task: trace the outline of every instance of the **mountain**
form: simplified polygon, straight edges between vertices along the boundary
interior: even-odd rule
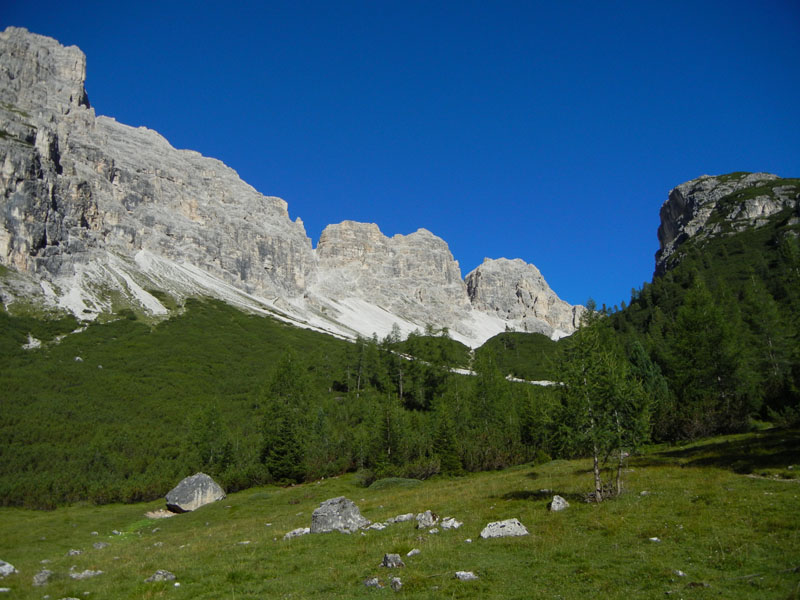
[[[396,324],[403,333],[425,328],[447,329],[452,337],[474,347],[503,330],[540,332],[556,339],[574,331],[583,308],[559,300],[535,267],[518,260],[487,261],[464,279],[445,242],[426,230],[387,238],[375,225],[347,221],[325,228],[315,249],[300,219],[291,220],[285,200],[262,195],[221,162],[188,150],[175,150],[160,134],[143,127],[133,128],[94,113],[85,90],[86,56],[76,47],[64,47],[52,39],[11,27],[0,34],[0,266],[0,297],[6,307],[36,306],[70,312],[84,320],[130,308],[150,318],[163,318],[193,296],[213,296],[236,306],[342,337],[387,335]]]

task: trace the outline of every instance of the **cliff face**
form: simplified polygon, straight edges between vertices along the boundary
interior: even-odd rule
[[[766,173],[735,173],[716,177],[703,176],[680,185],[671,191],[660,212],[661,223],[658,230],[660,248],[656,254],[656,275],[660,275],[670,268],[674,254],[681,244],[689,238],[704,238],[733,232],[764,225],[770,217],[788,209],[797,210],[800,193],[800,181],[792,179],[783,179],[775,175]]]
[[[127,306],[156,316],[169,314],[156,291],[181,299],[189,295],[210,295],[296,323],[345,336],[386,334],[396,322],[406,331],[429,326],[450,328],[456,338],[474,346],[509,326],[558,336],[570,333],[575,325],[568,305],[559,302],[534,267],[515,260],[505,287],[501,280],[508,261],[471,278],[470,293],[445,242],[426,230],[387,238],[375,225],[346,222],[326,228],[315,251],[300,220],[291,221],[285,201],[258,193],[221,162],[192,151],[176,150],[159,134],[145,128],[133,128],[94,113],[85,90],[86,58],[80,50],[14,27],[0,33],[0,264],[11,269],[0,277],[0,298],[6,306],[24,300],[71,311],[84,319]],[[513,288],[529,290],[518,308],[509,312],[507,292]],[[529,266],[538,276],[517,274]]]

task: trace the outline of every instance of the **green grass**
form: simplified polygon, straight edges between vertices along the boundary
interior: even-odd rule
[[[258,488],[241,492],[194,512],[159,521],[142,518],[145,511],[163,506],[163,501],[135,505],[75,506],[45,512],[0,508],[0,557],[16,566],[20,572],[1,581],[0,586],[10,587],[14,598],[66,597],[115,598],[334,598],[387,597],[395,592],[364,588],[363,580],[375,576],[386,582],[395,574],[403,580],[402,596],[415,598],[584,598],[588,591],[600,598],[687,598],[789,598],[800,585],[800,482],[748,477],[731,468],[741,449],[758,455],[755,466],[772,461],[799,463],[800,432],[772,430],[755,435],[731,436],[679,448],[665,448],[632,460],[627,476],[627,494],[598,506],[578,500],[590,488],[589,461],[559,461],[458,478],[428,480],[414,487],[360,488],[353,474],[289,488]],[[309,524],[311,514],[321,501],[341,494],[353,499],[366,517],[376,522],[404,512],[432,511],[464,521],[462,529],[432,535],[415,530],[412,523],[399,523],[361,535],[324,534],[283,541],[284,532]],[[482,541],[478,535],[487,522],[516,516],[531,532],[525,537]],[[402,554],[407,567],[391,572],[378,566],[385,552]],[[143,582],[159,568],[175,573],[181,585]],[[551,515],[545,507],[554,492],[571,501],[569,510]],[[73,564],[77,571],[102,569],[103,575],[76,583],[66,576]],[[45,566],[58,576],[45,587],[33,588],[32,576]],[[471,570],[480,577],[475,583],[454,580],[455,570]],[[105,541],[111,546],[95,551],[95,541]],[[84,550],[80,556],[65,556],[72,548]],[[414,547],[422,552],[413,558],[404,557]]]

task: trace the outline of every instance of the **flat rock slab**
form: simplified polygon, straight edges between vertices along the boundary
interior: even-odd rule
[[[350,500],[342,496],[323,501],[312,514],[310,533],[325,533],[335,531],[348,534],[370,525],[370,521],[362,516],[357,506]]]
[[[225,492],[211,477],[203,473],[198,473],[184,479],[166,495],[167,508],[174,513],[183,513],[192,511],[203,506],[225,498]]]
[[[529,534],[528,530],[515,518],[504,520],[487,524],[480,534],[480,537],[485,539],[490,538],[522,536]]]

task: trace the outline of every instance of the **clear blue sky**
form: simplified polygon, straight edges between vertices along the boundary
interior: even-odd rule
[[[80,47],[88,56],[87,91],[95,110],[127,124],[156,129],[174,145],[221,159],[263,194],[284,197],[293,218],[300,216],[315,244],[324,225],[348,219],[377,223],[385,234],[409,233],[423,226],[446,240],[465,275],[487,257],[521,258],[538,266],[554,290],[568,302],[618,303],[652,276],[659,209],[671,188],[698,175],[760,170],[800,177],[800,3],[795,0],[751,2],[489,2],[382,1],[358,2],[65,2],[6,0],[0,3],[0,26],[17,25]]]

